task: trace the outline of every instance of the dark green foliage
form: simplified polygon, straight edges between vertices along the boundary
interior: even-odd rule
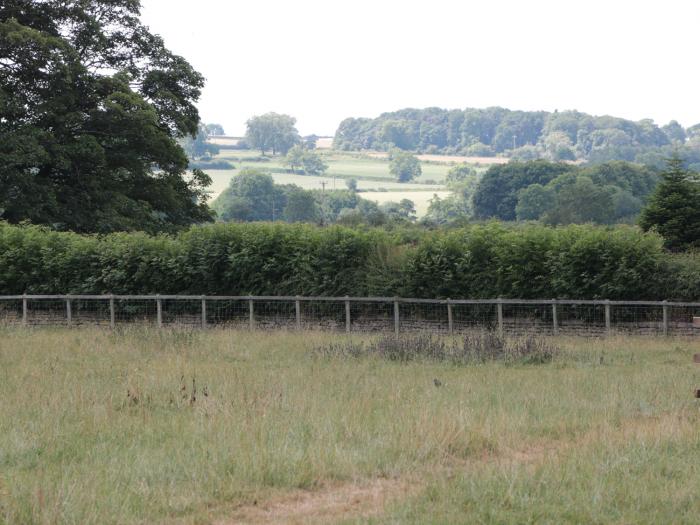
[[[551,224],[581,224],[589,222],[600,224],[610,224],[614,218],[614,212],[613,187],[596,185],[591,178],[583,175],[577,175],[572,173],[558,177],[546,186],[553,191],[554,197],[551,207],[545,210],[541,217],[544,222]]]
[[[662,180],[651,197],[640,218],[640,226],[646,230],[655,229],[663,236],[667,247],[673,250],[680,250],[692,247],[700,247],[700,176],[696,173],[690,172],[685,168],[681,159],[677,157],[670,158],[666,168],[661,174]]]
[[[533,184],[545,185],[560,175],[574,171],[575,167],[571,165],[562,163],[553,163],[542,160],[527,162],[511,162],[507,164],[491,166],[483,176],[478,185],[473,199],[474,213],[477,218],[497,218],[502,220],[511,221],[516,219],[516,209],[519,191]]]
[[[319,210],[313,193],[294,186],[286,195],[286,204],[283,211],[284,219],[288,222],[316,222],[319,218]]]
[[[659,284],[666,260],[659,237],[641,235],[636,229],[622,226],[610,229],[588,226],[571,226],[560,228],[533,226],[508,227],[495,223],[442,233],[434,233],[419,244],[407,263],[406,288],[418,297],[485,298],[503,297],[536,298],[598,298],[621,299],[665,297],[667,290]]]
[[[28,220],[57,229],[85,232],[107,232],[119,230],[173,231],[191,224],[212,220],[204,189],[211,182],[202,172],[186,177],[187,158],[176,140],[197,133],[199,116],[195,106],[204,80],[183,58],[168,52],[159,36],[153,35],[139,22],[139,0],[58,1],[7,0],[0,6],[0,181],[0,217],[13,223]]]
[[[287,197],[283,187],[275,184],[271,174],[252,168],[245,168],[232,179],[229,185],[213,204],[223,221],[234,221],[245,222],[274,220],[282,216],[282,211],[286,205]]]
[[[539,220],[551,224],[579,224],[589,222],[604,224],[632,222],[641,209],[644,201],[657,184],[659,178],[655,171],[643,166],[621,161],[614,161],[582,168],[570,164],[552,163],[542,160],[524,162],[512,162],[506,165],[494,166],[487,171],[477,186],[473,199],[475,213],[478,218],[496,217],[505,220]]]
[[[245,168],[231,180],[229,186],[211,205],[225,222],[281,221],[294,222],[316,222],[320,224],[341,224],[349,226],[367,225],[376,226],[411,222],[415,220],[415,211],[414,204],[406,198],[398,203],[388,202],[380,206],[376,203],[362,198],[354,191],[346,190],[305,190],[298,186],[290,184],[284,185],[275,184],[271,175],[265,171],[249,168]]]
[[[0,222],[0,294],[26,293],[160,293],[238,295],[371,295],[438,298],[548,298],[675,299],[696,300],[700,298],[700,265],[698,255],[677,256],[664,252],[660,236],[645,234],[633,227],[604,228],[589,226],[548,227],[533,225],[510,227],[496,223],[446,231],[352,229],[338,226],[322,228],[299,224],[220,224],[193,228],[174,236],[150,236],[139,232],[92,236],[55,232],[36,226],[13,226]]]

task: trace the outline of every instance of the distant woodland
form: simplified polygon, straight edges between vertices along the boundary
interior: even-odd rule
[[[700,124],[685,128],[675,121],[662,126],[649,119],[633,121],[611,116],[594,116],[576,111],[516,111],[498,107],[481,109],[472,108],[451,110],[438,108],[408,109],[385,113],[376,118],[348,118],[341,122],[335,136],[334,147],[343,150],[387,150],[398,148],[424,153],[453,154],[472,156],[506,156],[521,160],[543,158],[551,160],[602,162],[613,160],[626,160],[659,167],[674,151],[684,157],[693,169],[700,167]]]

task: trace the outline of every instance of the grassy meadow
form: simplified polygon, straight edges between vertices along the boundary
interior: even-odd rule
[[[95,329],[1,329],[0,347],[0,523],[334,523],[696,523],[699,515],[700,408],[691,391],[700,384],[700,367],[692,364],[692,354],[700,351],[700,341],[668,338],[551,339],[562,351],[552,362],[536,365],[493,363],[463,366],[432,362],[397,363],[374,357],[353,358],[321,357],[313,350],[343,336],[310,332],[255,333],[218,330],[195,332],[128,328],[114,332]]]

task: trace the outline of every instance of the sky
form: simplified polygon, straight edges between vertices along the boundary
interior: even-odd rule
[[[170,50],[185,57],[207,80],[198,106],[204,123],[221,123],[229,135],[243,135],[247,118],[271,111],[293,115],[301,134],[333,135],[340,121],[348,117],[370,117],[406,107],[430,107],[457,108],[498,106],[522,110],[577,110],[597,115],[607,114],[637,120],[648,117],[663,125],[674,118],[686,127],[700,122],[700,69],[697,65],[700,27],[700,3],[696,0],[635,1],[621,0],[456,0],[404,1],[385,0],[142,0],[142,20],[156,33],[162,36]]]

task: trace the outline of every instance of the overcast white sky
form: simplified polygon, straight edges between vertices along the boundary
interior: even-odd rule
[[[164,38],[169,48],[185,57],[208,79],[199,106],[204,122],[221,122],[229,135],[243,134],[248,117],[270,111],[292,114],[302,134],[332,135],[344,117],[372,116],[405,107],[437,107],[452,108],[499,106],[525,110],[575,109],[594,114],[608,114],[634,119],[651,118],[663,125],[673,118],[686,126],[700,122],[700,0],[560,0],[404,1],[385,0],[143,0],[143,21]]]

